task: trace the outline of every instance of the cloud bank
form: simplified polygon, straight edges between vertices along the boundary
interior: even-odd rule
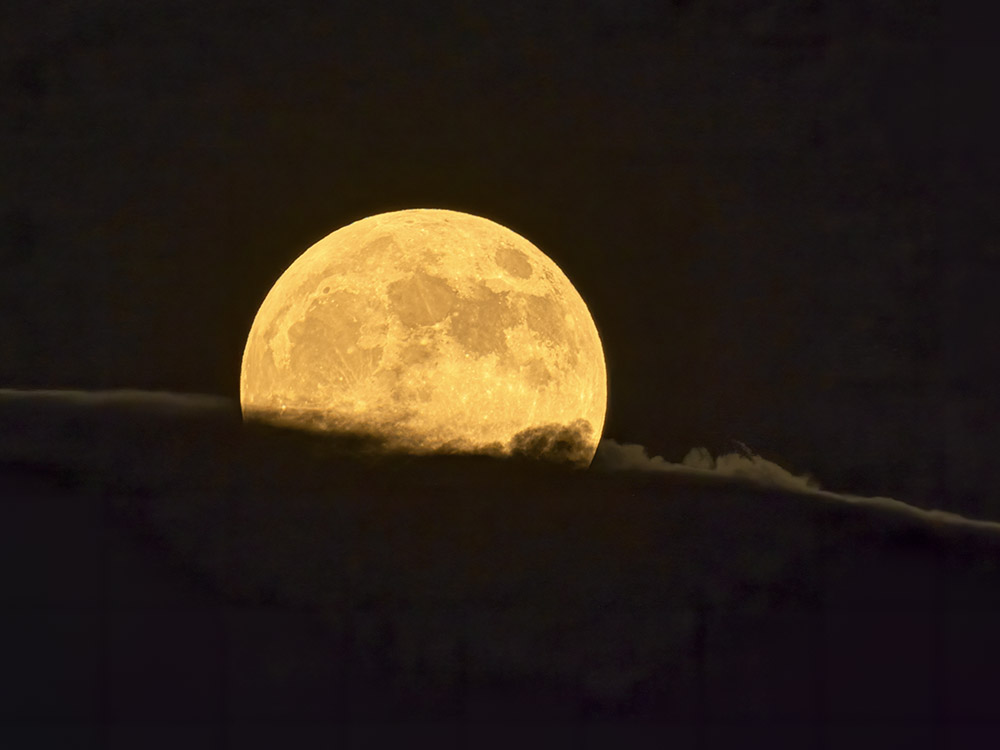
[[[202,481],[213,485],[227,482],[238,468],[240,445],[246,448],[238,401],[214,395],[125,389],[96,391],[68,390],[25,390],[0,388],[0,461],[36,463],[104,474],[131,483]],[[738,443],[739,451],[713,455],[704,447],[694,447],[678,464],[657,456],[650,456],[645,446],[602,439],[590,470],[597,472],[656,472],[711,481],[731,481],[768,489],[779,489],[829,501],[845,502],[904,514],[930,522],[1000,532],[999,522],[974,520],[947,511],[923,509],[889,497],[868,497],[822,489],[811,475],[793,473]],[[545,451],[562,450],[573,441],[556,440],[559,435],[526,431],[516,456],[537,457],[541,446]],[[346,450],[355,444],[347,436],[340,446]]]
[[[204,572],[220,591],[244,601],[290,604],[321,613],[330,628],[399,663],[406,674],[434,673],[451,680],[462,663],[476,679],[550,679],[584,685],[588,695],[613,705],[643,684],[688,668],[698,640],[700,612],[725,609],[769,615],[784,600],[794,610],[846,575],[857,589],[867,585],[870,559],[896,555],[884,540],[926,539],[930,545],[953,541],[952,550],[995,549],[1000,525],[915,508],[889,498],[861,498],[829,492],[748,450],[720,456],[695,448],[677,465],[638,447],[605,439],[590,471],[575,471],[530,462],[443,456],[377,458],[328,450],[325,442],[307,434],[244,428],[236,402],[209,396],[129,391],[92,393],[0,391],[0,461],[69,469],[74,482],[63,486],[72,502],[105,501],[161,538],[193,570]],[[560,449],[573,441],[545,432],[526,441],[528,448]],[[686,481],[646,481],[656,475],[676,474]],[[978,548],[970,530],[991,532]],[[903,593],[923,590],[919,584],[899,586]],[[912,575],[921,582],[926,569],[918,566]],[[878,581],[873,596],[887,595]]]

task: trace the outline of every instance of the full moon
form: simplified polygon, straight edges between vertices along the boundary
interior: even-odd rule
[[[522,236],[485,218],[449,210],[411,209],[374,215],[343,227],[311,246],[281,275],[264,300],[252,324],[242,360],[240,390],[243,418],[328,432],[372,434],[392,449],[413,452],[482,452],[509,455],[532,443],[569,445],[569,460],[586,466],[593,458],[604,424],[607,394],[605,361],[597,329],[583,299],[555,263]]]

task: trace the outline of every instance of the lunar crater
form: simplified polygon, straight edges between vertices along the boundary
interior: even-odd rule
[[[533,270],[530,262],[525,254],[516,248],[506,243],[501,243],[497,249],[495,255],[495,259],[498,266],[511,275],[521,279],[527,279],[531,277]]]
[[[464,301],[451,318],[450,332],[466,351],[482,356],[494,353],[502,355],[507,353],[506,329],[517,322],[518,315],[511,307],[508,294],[492,292],[484,285],[480,285],[474,298]]]
[[[388,293],[391,310],[404,325],[411,327],[429,325],[442,321],[459,307],[459,297],[457,292],[445,279],[419,271],[408,277],[389,284]]]
[[[387,252],[396,251],[399,249],[392,235],[388,234],[384,234],[369,242],[363,246],[362,251],[368,259],[373,259],[376,255]]]

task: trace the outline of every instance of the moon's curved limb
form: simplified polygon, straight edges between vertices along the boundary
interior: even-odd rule
[[[605,364],[599,335],[585,303],[561,270],[528,240],[487,219],[453,211],[416,208],[373,216],[343,227],[312,246],[285,271],[267,295],[252,325],[242,362],[241,400],[244,416],[327,430],[361,431],[376,434],[395,447],[415,451],[459,450],[513,453],[538,443],[540,430],[565,437],[569,428],[582,444],[572,460],[589,464],[603,428],[607,394]]]

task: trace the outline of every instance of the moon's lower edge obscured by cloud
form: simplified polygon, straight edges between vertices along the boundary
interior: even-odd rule
[[[419,453],[440,452],[516,453],[526,440],[536,440],[538,430],[570,434],[574,446],[563,457],[585,466],[594,455],[604,424],[607,396],[606,373],[600,337],[586,305],[565,274],[539,249],[509,229],[481,217],[449,210],[413,209],[374,215],[339,229],[310,247],[276,280],[254,319],[243,356],[240,387],[242,409],[247,418],[321,431],[376,434],[395,450]]]

